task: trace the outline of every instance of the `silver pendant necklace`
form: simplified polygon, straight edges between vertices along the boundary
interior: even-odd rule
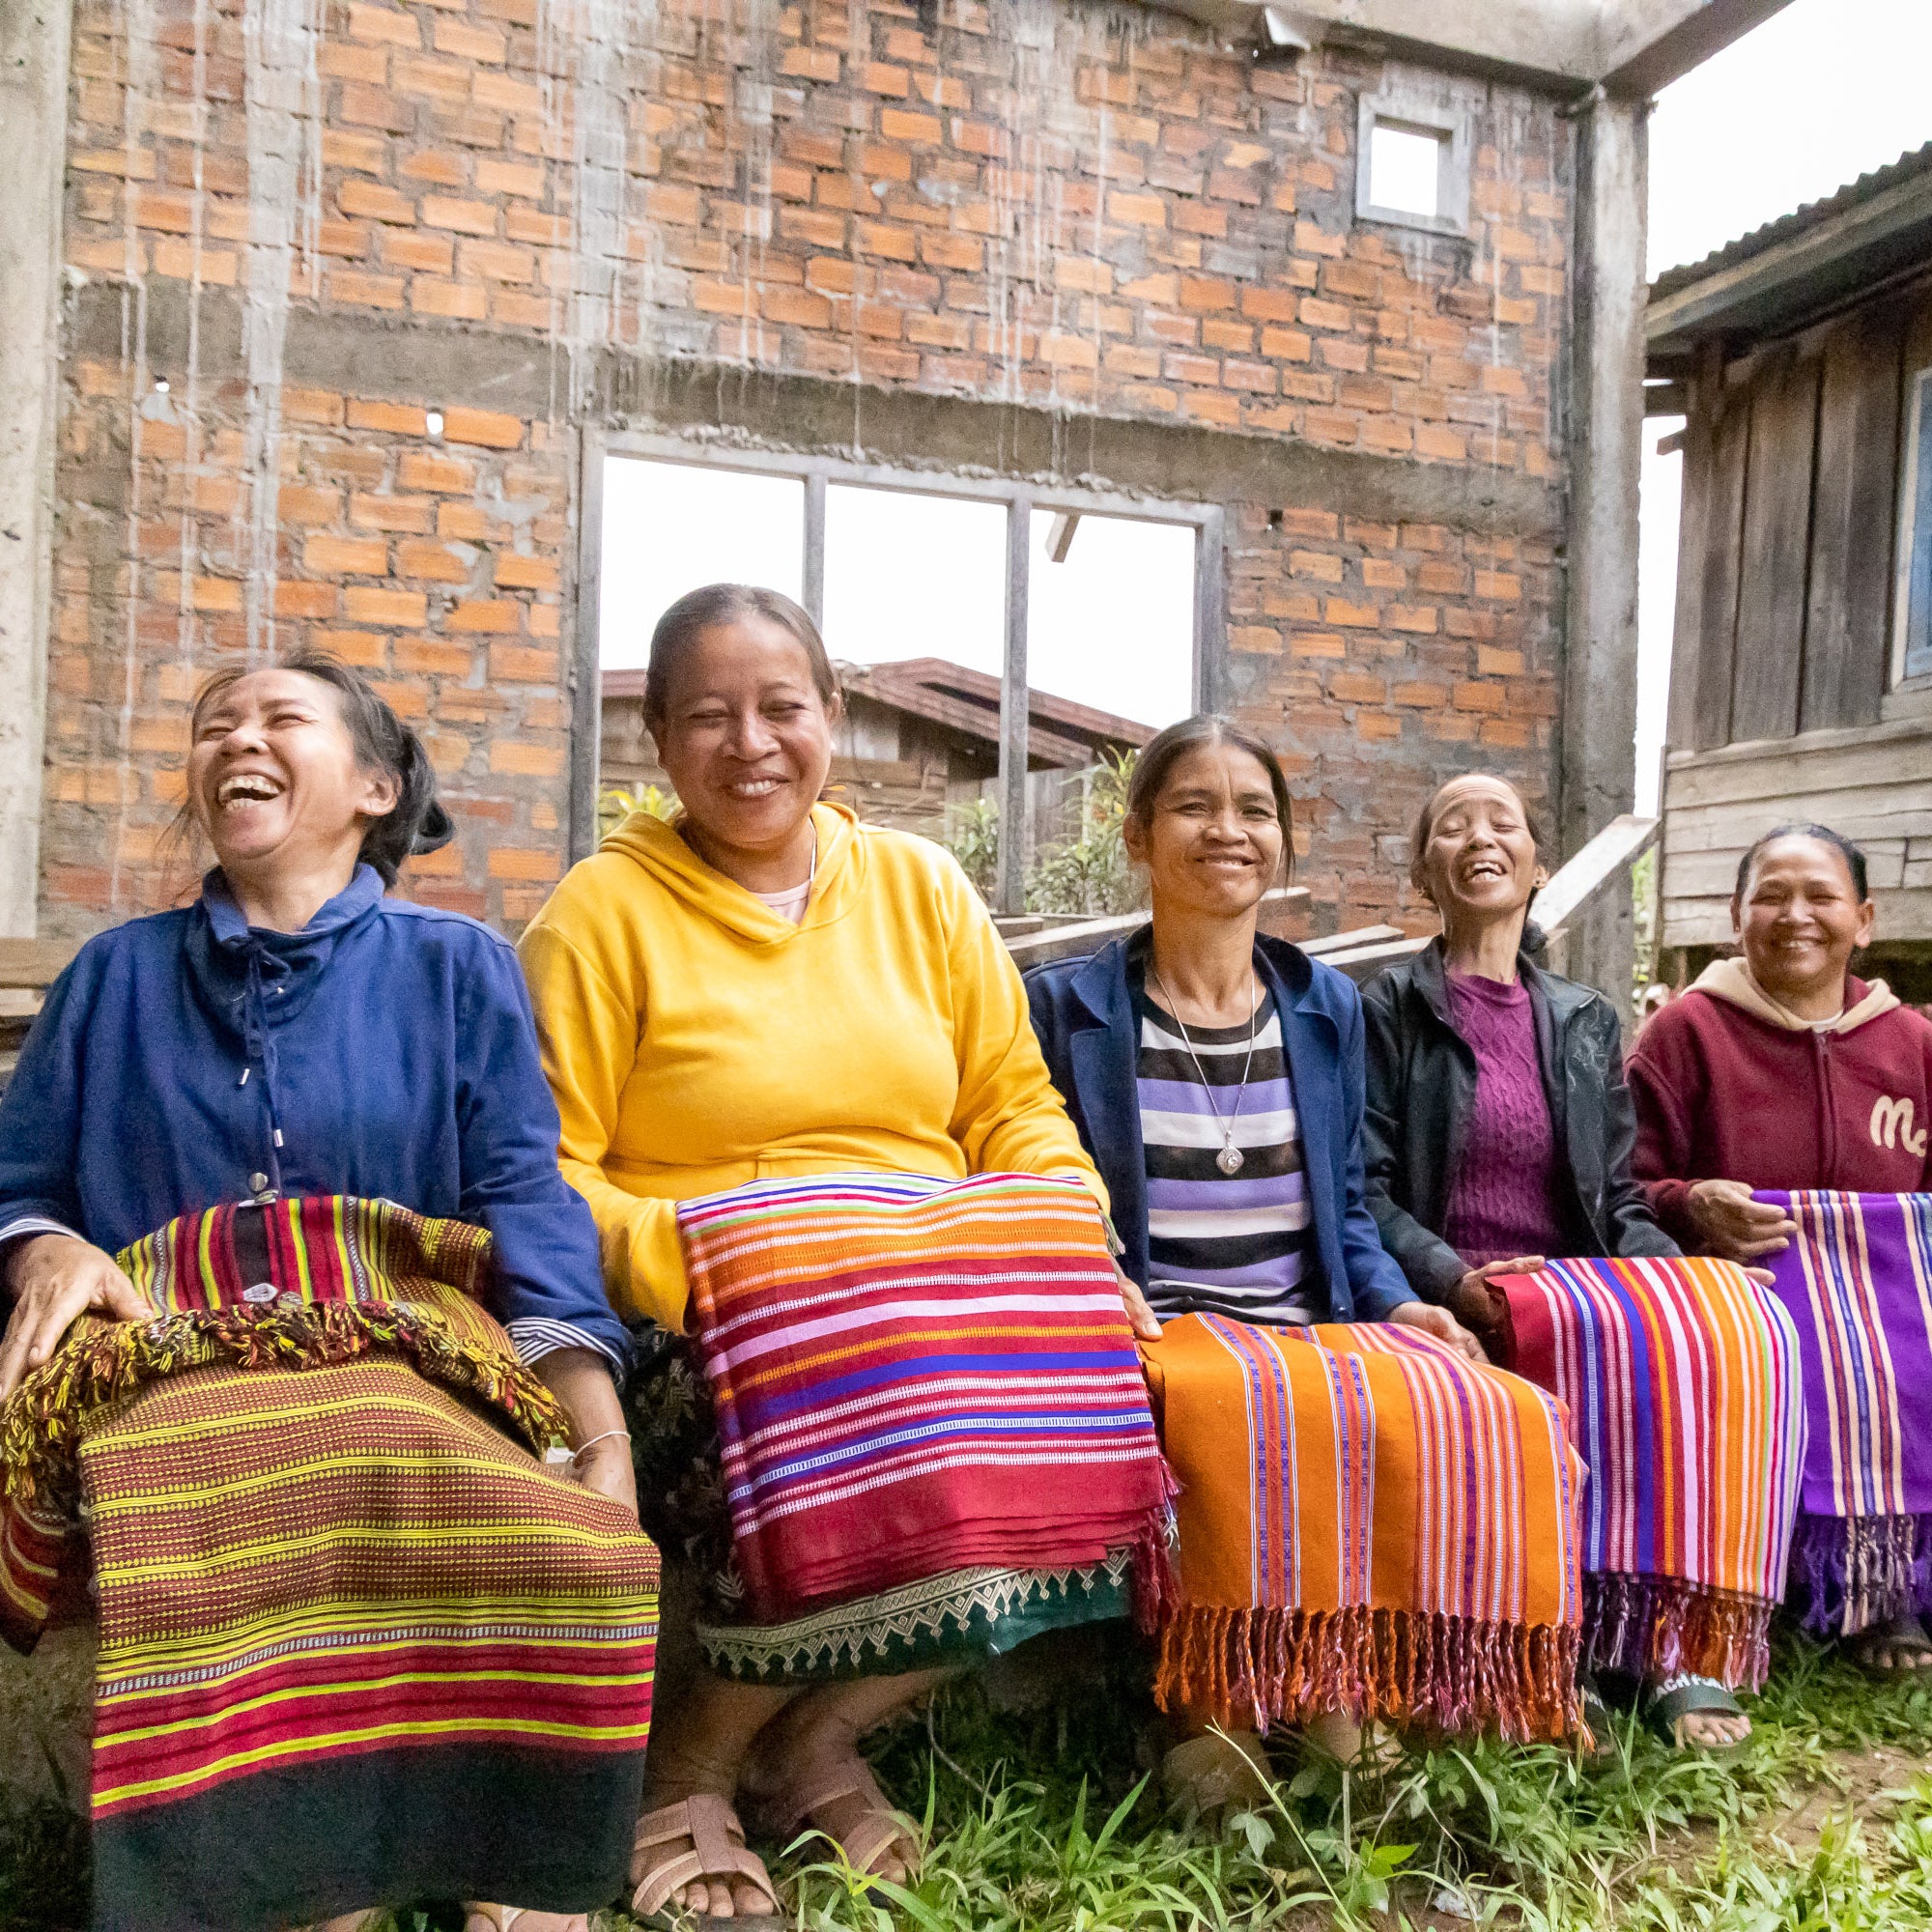
[[[1245,1154],[1234,1143],[1236,1127],[1251,1071],[1254,1053],[1260,984],[1251,971],[1251,1004],[1247,1058],[1229,1118],[1224,1122],[1214,1101],[1214,1091],[1176,1003],[1150,959],[1148,969],[1168,1007],[1200,1075],[1210,1110],[1225,1145],[1215,1156],[1215,1165],[1224,1175],[1233,1176],[1245,1164]]]

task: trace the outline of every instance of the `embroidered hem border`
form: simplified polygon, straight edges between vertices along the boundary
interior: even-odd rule
[[[1799,1517],[1791,1562],[1791,1599],[1806,1630],[1820,1635],[1848,1636],[1897,1617],[1932,1611],[1932,1514],[1842,1517],[1802,1512]]]
[[[1685,1674],[1715,1680],[1728,1689],[1761,1689],[1770,1666],[1769,1628],[1776,1605],[1764,1599],[1716,1589],[1676,1577],[1610,1572],[1585,1572],[1582,1668],[1650,1680]]]
[[[1580,1635],[1576,1626],[1527,1626],[1417,1611],[1358,1607],[1318,1611],[1185,1606],[1162,1626],[1154,1696],[1161,1709],[1208,1710],[1224,1725],[1297,1725],[1337,1710],[1364,1722],[1374,1719],[1431,1725],[1459,1734],[1492,1729],[1510,1742],[1555,1740],[1574,1734],[1582,1724],[1577,1684]]]
[[[907,1671],[951,1659],[1001,1655],[1050,1629],[1125,1618],[1132,1608],[1134,1551],[1120,1548],[1095,1566],[1021,1571],[994,1568],[955,1571],[773,1626],[697,1626],[698,1640],[713,1670],[735,1679],[755,1682],[833,1681]]]

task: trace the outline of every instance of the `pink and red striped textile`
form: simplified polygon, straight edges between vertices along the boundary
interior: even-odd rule
[[[1170,1488],[1096,1203],[1078,1183],[997,1173],[952,1183],[891,1174],[842,1174],[757,1183],[680,1205],[678,1216],[702,1358],[714,1400],[738,1561],[754,1613],[766,1623],[976,1565],[1040,1571],[1090,1565],[1127,1546],[1146,1550],[1151,1565],[1161,1546]]]

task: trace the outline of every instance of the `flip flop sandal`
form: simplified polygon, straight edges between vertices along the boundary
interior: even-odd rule
[[[1715,1680],[1682,1673],[1644,1690],[1641,1713],[1646,1722],[1664,1742],[1679,1749],[1696,1749],[1716,1758],[1740,1749],[1742,1743],[1713,1746],[1692,1745],[1681,1736],[1677,1728],[1684,1719],[1695,1715],[1747,1716],[1731,1690]]]
[[[1216,1733],[1211,1731],[1176,1745],[1162,1759],[1161,1779],[1166,1798],[1178,1808],[1190,1808],[1202,1816],[1232,1810],[1258,1810],[1272,1799],[1272,1790],[1261,1741],[1255,1732]]]
[[[920,1857],[920,1844],[905,1816],[892,1807],[867,1765],[855,1756],[849,1764],[833,1770],[802,1797],[792,1797],[763,1812],[760,1821],[777,1838],[789,1839],[808,1822],[837,1846],[855,1872],[873,1876],[878,1860],[896,1843],[905,1846],[903,1861],[910,1865]],[[815,1815],[821,1810],[855,1796],[865,1802],[867,1813],[842,1838]]]
[[[631,1901],[631,1914],[647,1924],[722,1932],[784,1932],[785,1920],[778,1909],[776,1889],[763,1862],[747,1848],[744,1829],[729,1802],[716,1795],[702,1794],[641,1815],[633,1847],[639,1854],[689,1844],[690,1850],[671,1850],[637,1883]],[[773,1911],[723,1917],[666,1907],[672,1893],[698,1879],[729,1881],[740,1877],[758,1888],[773,1904]]]

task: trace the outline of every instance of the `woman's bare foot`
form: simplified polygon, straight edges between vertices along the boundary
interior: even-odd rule
[[[1167,1752],[1161,1767],[1162,1784],[1169,1802],[1205,1818],[1215,1814],[1258,1810],[1270,1802],[1274,1791],[1260,1736],[1250,1731],[1231,1732],[1208,1728],[1187,1738]]]
[[[1932,1670],[1932,1646],[1920,1617],[1908,1614],[1867,1629],[1851,1640],[1852,1655],[1861,1667],[1876,1675],[1918,1678]]]
[[[1346,1711],[1337,1710],[1323,1713],[1301,1727],[1302,1736],[1325,1755],[1346,1768],[1353,1768],[1361,1761],[1369,1735],[1364,1726]]]
[[[492,1904],[471,1904],[466,1908],[465,1932],[588,1932],[588,1917],[583,1914],[568,1915],[529,1912],[514,1907]]]

